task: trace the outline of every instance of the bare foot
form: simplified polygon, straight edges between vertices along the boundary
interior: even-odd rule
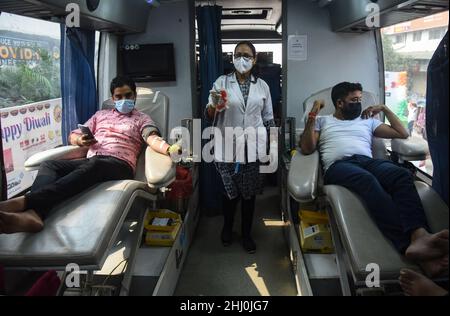
[[[415,272],[409,269],[402,269],[400,272],[400,276],[399,278],[400,284],[406,296],[442,296],[447,295],[448,292],[423,275]]]
[[[29,210],[19,213],[12,213],[0,212],[0,233],[5,234],[11,234],[15,233],[22,232],[36,233],[42,230],[44,225],[42,220],[37,214],[34,210]]]
[[[426,261],[442,257],[449,254],[449,230],[444,230],[435,234],[430,234],[424,229],[419,229],[413,233],[411,238],[412,242],[405,252],[406,257],[411,260],[415,260]]]
[[[0,204],[0,212],[12,213],[21,212],[25,211],[26,206],[26,202],[25,197],[21,196],[22,197],[15,198],[5,201],[1,201]]]
[[[449,264],[448,255],[446,256],[441,258],[429,260],[427,261],[419,261],[418,263],[427,276],[431,278],[439,277],[448,276],[449,272]]]

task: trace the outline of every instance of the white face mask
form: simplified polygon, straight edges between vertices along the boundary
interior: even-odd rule
[[[252,60],[249,58],[244,57],[234,58],[234,64],[235,68],[238,72],[242,74],[246,73],[252,69],[253,65]]]

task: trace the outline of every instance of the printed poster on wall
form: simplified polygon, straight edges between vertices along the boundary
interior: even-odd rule
[[[59,98],[11,108],[0,109],[2,129],[3,154],[8,185],[7,191],[8,199],[30,187],[35,179],[36,171],[29,172],[25,170],[24,165],[25,161],[34,154],[40,152],[57,147],[62,144],[61,122],[62,118],[62,100]]]
[[[299,61],[306,61],[307,59],[307,35],[289,35],[288,38],[288,60]]]

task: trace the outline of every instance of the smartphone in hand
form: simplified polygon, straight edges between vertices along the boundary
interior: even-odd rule
[[[95,139],[94,135],[93,134],[89,128],[89,127],[86,126],[81,124],[78,124],[78,128],[81,130],[82,134],[89,135],[87,136],[91,139]]]

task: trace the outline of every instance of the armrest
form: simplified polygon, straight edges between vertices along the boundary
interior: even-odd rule
[[[318,150],[312,154],[306,155],[301,154],[299,148],[291,161],[288,177],[288,191],[294,199],[300,202],[306,202],[314,200],[317,195],[317,191],[320,162]]]
[[[386,147],[384,140],[384,139],[373,137],[372,142],[372,153],[374,158],[379,159],[384,159],[389,160],[389,154]]]
[[[403,139],[393,139],[391,142],[391,147],[392,151],[398,155],[401,160],[406,161],[410,161],[425,160],[428,153],[429,153],[428,144],[425,140],[418,138],[409,138],[405,140]]]
[[[148,185],[152,188],[157,188],[164,187],[168,185],[175,180],[176,176],[176,168],[175,164],[169,156],[158,153],[153,150],[148,146],[145,153],[145,173]]]
[[[26,170],[30,171],[39,169],[40,166],[43,162],[51,160],[69,160],[82,158],[86,157],[87,152],[89,147],[69,146],[63,146],[41,152],[33,155],[26,160],[24,164]]]
[[[448,229],[449,225],[449,208],[436,191],[430,186],[422,182],[416,181],[415,185],[423,206],[429,227],[431,231],[435,233],[440,231],[444,229]]]

